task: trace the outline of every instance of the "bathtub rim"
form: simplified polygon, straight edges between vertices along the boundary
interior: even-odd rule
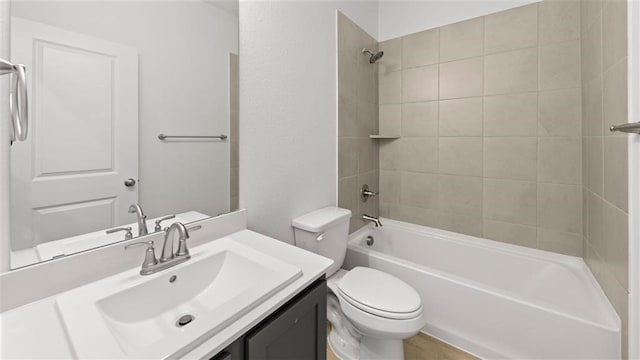
[[[444,271],[403,259],[360,245],[360,241],[365,234],[376,230],[371,223],[349,235],[348,242],[348,250],[357,252],[365,255],[378,257],[397,265],[404,265],[408,263],[420,272],[453,282],[459,285],[467,286],[479,291],[510,300],[580,322],[595,326],[605,330],[621,333],[621,327],[622,323],[620,318],[592,273],[582,258],[491,240],[430,227],[384,218],[383,226],[393,227],[433,237],[440,240],[451,241],[478,248],[485,248],[523,257],[552,262],[556,264],[567,268],[576,273],[590,283],[593,295],[598,296],[596,300],[602,304],[607,313],[602,316],[601,321],[585,318],[575,314],[571,314],[543,303],[537,302],[533,299],[521,296],[512,291],[497,288]]]

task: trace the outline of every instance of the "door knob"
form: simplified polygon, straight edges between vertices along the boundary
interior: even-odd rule
[[[124,181],[124,185],[127,187],[133,187],[136,183],[136,181],[132,178],[130,178]]]

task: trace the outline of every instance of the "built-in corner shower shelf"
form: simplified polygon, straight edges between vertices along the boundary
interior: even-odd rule
[[[382,135],[377,134],[373,135],[368,136],[372,139],[396,139],[400,138],[400,135]]]

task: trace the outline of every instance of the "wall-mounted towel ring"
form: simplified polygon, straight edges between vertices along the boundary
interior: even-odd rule
[[[0,58],[0,75],[11,74],[15,74],[15,80],[11,84],[11,92],[9,100],[9,104],[10,108],[12,125],[12,133],[11,142],[18,140],[23,141],[27,138],[28,126],[28,104],[26,80],[26,70],[24,65],[18,64],[13,64]]]

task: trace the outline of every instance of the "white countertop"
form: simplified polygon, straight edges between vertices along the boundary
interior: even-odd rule
[[[180,358],[197,359],[208,358],[216,354],[253,327],[325,273],[326,269],[332,264],[332,260],[319,256],[266,236],[247,230],[242,230],[225,237],[296,266],[302,270],[303,275],[237,320],[200,344],[183,344],[187,348],[180,352],[185,354]],[[13,359],[38,358],[54,359],[59,358],[74,358],[73,350],[66,336],[63,324],[56,305],[56,297],[62,294],[52,296],[18,307],[0,314],[1,346],[0,357]]]

